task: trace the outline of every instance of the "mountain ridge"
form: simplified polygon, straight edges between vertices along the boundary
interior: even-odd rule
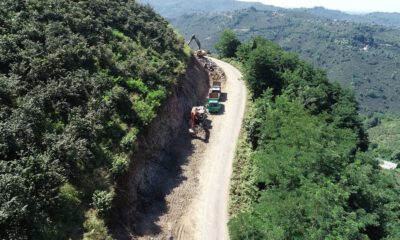
[[[361,13],[357,13],[353,14],[348,12],[337,10],[328,9],[323,7],[305,8],[285,8],[261,3],[256,1],[250,2],[244,2],[232,0],[218,0],[214,1],[208,0],[193,0],[189,2],[182,0],[165,1],[159,0],[140,0],[141,3],[149,4],[162,15],[168,19],[179,17],[184,14],[201,13],[211,13],[231,11],[253,7],[259,10],[284,11],[289,11],[307,13],[315,16],[344,21],[381,25],[391,27],[400,28],[400,13],[379,12]]]

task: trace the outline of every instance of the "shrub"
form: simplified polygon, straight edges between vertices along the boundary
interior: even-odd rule
[[[125,135],[121,141],[121,148],[126,152],[130,152],[134,151],[135,146],[134,145],[136,141],[138,132],[137,128],[133,128]]]
[[[112,192],[96,190],[93,194],[92,201],[92,205],[97,211],[99,215],[100,216],[104,216],[108,215],[110,209],[111,209],[114,193]]]
[[[85,233],[83,237],[84,240],[112,240],[112,237],[109,235],[108,230],[105,223],[103,219],[98,218],[97,210],[91,209],[84,215],[86,216],[86,220],[84,224]]]
[[[112,172],[117,176],[119,176],[127,171],[129,167],[129,161],[128,156],[124,155],[125,156],[120,156],[120,155],[116,157],[115,157],[112,163]]]

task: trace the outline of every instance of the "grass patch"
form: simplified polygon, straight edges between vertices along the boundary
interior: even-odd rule
[[[256,189],[254,189],[254,181],[255,179],[252,165],[250,161],[250,157],[252,150],[249,142],[247,138],[248,134],[244,126],[245,119],[242,125],[239,137],[234,161],[233,166],[233,171],[231,179],[230,196],[229,209],[229,213],[230,217],[234,217],[239,213],[249,210],[254,197],[256,193]],[[254,107],[254,103],[249,99],[247,100],[246,107],[245,117],[244,119],[250,118],[252,115]]]
[[[389,160],[394,161],[398,163],[400,162],[397,156],[400,152],[400,119],[382,119],[381,124],[372,128],[368,130],[369,137],[373,147],[374,147],[374,152],[376,152],[378,157],[384,158],[385,160]]]

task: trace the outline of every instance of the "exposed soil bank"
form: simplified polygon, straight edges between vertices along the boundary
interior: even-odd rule
[[[162,231],[156,222],[168,208],[165,198],[174,188],[182,183],[186,179],[180,175],[182,171],[181,166],[185,164],[187,157],[192,154],[193,148],[190,137],[188,133],[190,113],[191,107],[203,103],[207,94],[209,86],[208,74],[197,60],[193,58],[189,62],[185,76],[179,79],[177,84],[170,97],[161,109],[158,115],[138,139],[138,150],[132,161],[129,171],[120,181],[116,190],[116,197],[114,201],[111,220],[111,227],[114,238],[121,239],[130,239],[145,235],[155,235]]]

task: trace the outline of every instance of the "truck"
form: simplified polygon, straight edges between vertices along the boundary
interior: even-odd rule
[[[221,93],[221,82],[219,81],[213,81],[211,87],[211,92],[217,92]]]
[[[219,82],[213,82],[213,84],[210,90],[208,97],[208,101],[206,106],[209,112],[212,113],[218,113],[221,109],[222,106],[220,102],[221,92],[221,83]]]

